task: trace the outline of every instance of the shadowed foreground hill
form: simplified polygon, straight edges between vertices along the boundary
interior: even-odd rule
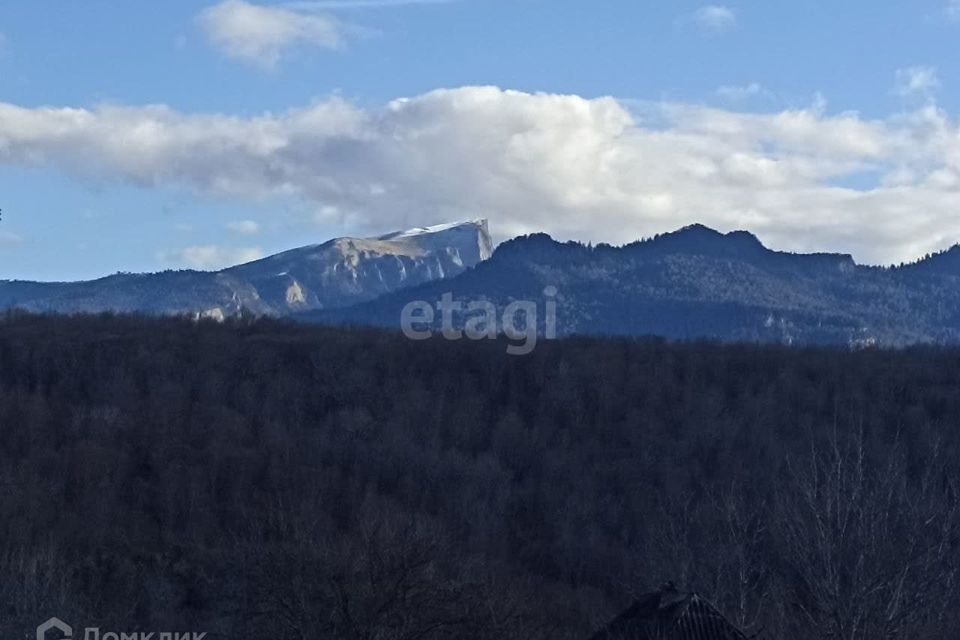
[[[774,640],[956,638],[960,539],[957,516],[960,404],[960,350],[857,351],[580,339],[541,344],[530,357],[507,357],[500,343],[411,342],[393,334],[273,323],[213,323],[114,317],[49,318],[9,316],[0,326],[0,638],[26,638],[50,615],[103,630],[205,630],[211,639],[580,639],[592,636],[639,596],[668,579],[704,595],[736,626]]]

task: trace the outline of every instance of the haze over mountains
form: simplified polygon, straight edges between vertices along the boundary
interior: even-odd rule
[[[720,233],[699,224],[620,247],[557,242],[543,233],[511,239],[493,250],[485,219],[396,232],[376,238],[343,238],[292,250],[217,272],[173,271],[154,274],[120,274],[87,283],[0,282],[0,306],[39,312],[71,313],[108,311],[224,318],[241,313],[293,317],[300,321],[398,327],[403,307],[414,299],[436,304],[446,292],[462,302],[488,300],[501,312],[512,300],[543,302],[545,287],[556,287],[558,334],[653,335],[682,339],[701,338],[793,344],[897,345],[960,342],[960,246],[896,269],[859,265],[847,254],[794,254],[770,250],[748,231]],[[470,315],[456,314],[454,323],[461,328]],[[441,317],[437,313],[433,328],[440,329]]]

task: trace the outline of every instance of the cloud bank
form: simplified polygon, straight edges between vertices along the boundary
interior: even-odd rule
[[[166,107],[26,108],[0,102],[0,162],[12,165],[55,166],[88,180],[122,180],[144,186],[174,184],[203,193],[243,199],[291,198],[307,204],[327,227],[345,233],[373,232],[476,216],[487,216],[500,237],[543,230],[562,238],[621,243],[697,221],[725,230],[747,227],[775,248],[794,250],[839,250],[853,253],[860,261],[884,263],[910,259],[960,240],[960,126],[932,102],[910,112],[872,121],[853,113],[827,114],[821,105],[756,115],[689,104],[651,103],[626,105],[614,99],[506,91],[493,87],[463,87],[396,100],[368,110],[334,97],[305,108],[251,118],[180,113]],[[192,264],[217,262],[194,251]]]

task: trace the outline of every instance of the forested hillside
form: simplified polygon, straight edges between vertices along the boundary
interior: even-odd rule
[[[668,580],[704,595],[746,630],[774,640],[958,638],[960,351],[803,349],[636,340],[572,339],[541,343],[530,357],[511,358],[499,342],[413,342],[387,331],[334,329],[264,321],[215,323],[120,317],[57,318],[7,315],[0,327],[0,637],[26,638],[51,614],[81,625],[123,630],[188,629],[208,632],[208,638],[374,640],[585,639],[640,594]]]
[[[502,243],[490,259],[450,280],[433,281],[346,308],[313,310],[296,316],[305,321],[398,328],[404,307],[414,301],[439,302],[446,293],[465,305],[478,300],[491,301],[501,314],[516,300],[542,302],[548,286],[557,291],[556,327],[560,335],[631,336],[659,335],[677,339],[709,339],[733,342],[757,342],[799,345],[877,345],[896,347],[919,344],[960,344],[960,246],[913,263],[889,268],[856,264],[850,254],[797,254],[770,250],[748,231],[736,231],[724,234],[698,224],[619,247],[556,241],[543,233],[519,237]],[[453,326],[464,327],[471,313],[454,314]],[[441,330],[441,314],[436,314],[434,328]],[[542,313],[538,325],[544,334]]]

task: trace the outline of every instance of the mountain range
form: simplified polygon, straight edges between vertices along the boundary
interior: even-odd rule
[[[224,318],[242,313],[293,318],[299,321],[399,328],[402,309],[415,300],[435,305],[445,297],[465,303],[485,300],[501,314],[514,301],[530,301],[545,309],[545,290],[556,289],[556,330],[559,335],[588,334],[770,342],[787,344],[902,345],[921,343],[960,343],[960,246],[900,267],[859,266],[850,255],[829,253],[799,254],[770,250],[746,230],[722,233],[698,224],[619,247],[556,241],[544,233],[510,239],[494,249],[485,219],[401,231],[374,238],[341,238],[296,249],[217,272],[174,271],[152,274],[119,274],[94,281],[70,283],[0,282],[0,307],[59,313],[114,311]],[[454,314],[454,325],[462,329],[471,314]],[[540,332],[546,331],[546,312],[536,318]],[[431,328],[441,329],[441,317],[437,314]]]
[[[840,344],[856,346],[960,342],[960,246],[902,267],[858,266],[850,255],[828,253],[798,254],[769,250],[752,234],[741,230],[724,234],[698,224],[620,247],[556,241],[544,233],[520,237],[501,244],[490,259],[452,280],[426,283],[347,308],[303,314],[297,317],[312,322],[358,324],[398,327],[403,307],[413,300],[422,300],[434,305],[448,292],[455,301],[487,300],[496,306],[499,315],[514,300],[540,301],[539,330],[544,331],[545,288],[557,288],[557,333],[631,336],[654,335],[677,339],[707,339],[795,344]],[[455,317],[455,325],[462,327],[469,313]],[[441,317],[437,314],[432,328],[440,330]]]
[[[14,281],[0,282],[0,308],[15,307],[34,312],[79,313],[116,312],[120,313],[185,314],[222,319],[244,312],[257,315],[280,316],[317,309],[331,309],[363,302],[403,287],[455,276],[491,256],[492,246],[485,219],[413,229],[373,238],[340,238],[287,251],[252,262],[213,272],[185,270],[146,274],[118,274],[92,281],[53,283]]]

